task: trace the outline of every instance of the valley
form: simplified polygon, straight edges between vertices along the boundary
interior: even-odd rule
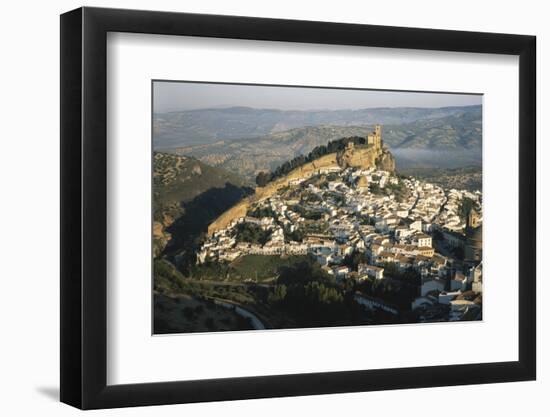
[[[213,167],[198,158],[163,152],[154,153],[154,266],[155,328],[159,333],[241,330],[256,328],[286,328],[463,320],[481,317],[481,270],[469,238],[469,216],[481,216],[482,199],[477,168],[399,171],[378,126],[359,136],[344,137],[315,146],[309,153],[297,155],[254,179],[262,185],[252,188],[252,175],[240,177],[237,170],[224,169],[223,164]]]

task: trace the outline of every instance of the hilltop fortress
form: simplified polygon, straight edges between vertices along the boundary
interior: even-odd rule
[[[349,167],[366,169],[373,168],[391,172],[395,172],[395,162],[393,156],[383,144],[380,124],[376,125],[375,130],[366,136],[366,145],[355,145],[353,141],[348,142],[343,150],[321,156],[294,169],[284,176],[275,179],[263,187],[257,187],[254,194],[245,198],[222,214],[208,226],[208,236],[221,229],[225,228],[232,222],[246,215],[248,210],[252,205],[270,197],[281,189],[290,185],[296,181],[334,169],[344,169]]]

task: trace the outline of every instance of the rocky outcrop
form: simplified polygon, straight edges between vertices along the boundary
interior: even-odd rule
[[[363,148],[353,147],[349,147],[344,150],[338,154],[338,165],[343,168],[353,167],[356,168],[369,168],[375,166],[375,162],[380,150],[377,148],[371,146]]]
[[[171,235],[167,232],[166,232],[163,224],[155,221],[153,224],[153,254],[156,258],[163,250],[166,246],[171,238]]]
[[[385,171],[391,172],[395,172],[395,160],[393,156],[389,150],[385,149],[384,148],[376,160],[376,165],[378,169]]]
[[[166,229],[173,224],[175,220],[172,216],[163,212],[161,220],[155,220],[153,223],[153,254],[155,257],[161,254],[164,249],[170,241],[172,239],[172,235]]]

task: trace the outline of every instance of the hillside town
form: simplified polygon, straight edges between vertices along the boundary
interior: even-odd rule
[[[178,82],[171,87],[164,83],[155,96],[152,124],[153,148],[152,202],[153,312],[155,334],[278,329],[294,329],[474,321],[483,320],[483,176],[483,111],[482,96],[423,92],[288,86]],[[159,104],[164,96],[171,97],[166,108]]]
[[[419,321],[438,321],[475,320],[481,318],[482,280],[482,193],[464,190],[448,189],[410,177],[405,177],[375,168],[327,167],[294,180],[285,188],[250,207],[246,215],[233,220],[227,227],[216,231],[204,241],[196,255],[198,265],[214,262],[232,262],[244,255],[287,256],[296,255],[307,256],[315,260],[328,275],[333,276],[336,282],[343,283],[349,280],[387,282],[409,276],[416,276],[417,294],[411,301],[410,310],[416,313]],[[376,299],[357,293],[356,300],[368,308],[400,313],[391,303],[383,299]],[[360,260],[356,265],[347,261],[357,254]]]

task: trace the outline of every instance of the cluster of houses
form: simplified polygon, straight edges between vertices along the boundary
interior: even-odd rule
[[[327,273],[334,275],[337,280],[344,280],[352,276],[358,280],[366,279],[385,280],[384,266],[391,262],[399,271],[415,270],[422,277],[418,297],[412,304],[412,309],[438,304],[449,305],[457,299],[461,311],[471,306],[459,298],[461,293],[468,290],[481,294],[481,264],[458,268],[452,253],[438,253],[433,247],[433,233],[438,231],[450,248],[454,247],[452,239],[459,237],[466,226],[459,214],[460,201],[466,197],[481,203],[481,193],[462,190],[445,190],[441,187],[412,178],[399,178],[385,171],[348,168],[331,168],[329,172],[321,172],[307,179],[296,180],[290,187],[294,192],[276,194],[256,204],[258,212],[271,214],[263,217],[246,216],[235,220],[227,227],[216,232],[205,241],[197,254],[197,264],[212,261],[232,261],[240,256],[251,254],[276,256],[287,255],[311,255]],[[237,224],[250,223],[269,233],[269,239],[263,244],[240,241],[237,231]],[[345,257],[356,252],[364,253],[369,261],[358,264],[357,271],[343,264]],[[383,191],[397,186],[403,191],[398,199],[394,193]],[[301,240],[293,240],[296,231],[301,231]],[[325,181],[311,181],[318,176]],[[375,183],[376,193],[370,189]]]

